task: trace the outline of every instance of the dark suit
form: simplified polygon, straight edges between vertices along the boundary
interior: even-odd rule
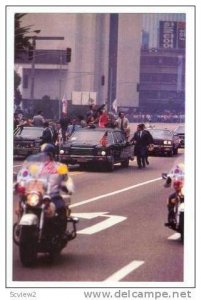
[[[143,167],[141,166],[145,167],[145,163],[147,155],[147,147],[150,143],[150,134],[145,130],[141,131],[141,130],[135,132],[133,138],[130,140],[135,142],[135,151],[134,153],[137,157],[137,163],[139,168]]]
[[[42,136],[42,144],[47,143],[53,144],[53,140],[54,136],[53,138],[53,133],[50,127],[46,127],[43,131]]]

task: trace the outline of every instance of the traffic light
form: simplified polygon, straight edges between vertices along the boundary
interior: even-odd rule
[[[67,64],[69,62],[71,62],[71,58],[72,50],[71,48],[67,48],[66,51],[66,60]]]

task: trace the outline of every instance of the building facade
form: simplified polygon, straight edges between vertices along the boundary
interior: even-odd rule
[[[185,28],[186,26],[184,14],[149,14],[143,16],[143,21],[142,44],[140,60],[140,71],[139,94],[139,106],[142,110],[147,111],[173,110],[176,111],[184,112],[185,106]]]
[[[148,50],[141,50],[140,69],[139,99],[139,105],[142,110],[147,111],[158,111],[166,109],[179,111],[183,112],[185,105],[185,54],[183,50],[173,50],[152,49]]]
[[[52,107],[52,114],[56,111],[61,111],[61,99],[65,96],[69,103],[78,106],[88,105],[93,102],[99,105],[106,103],[109,110],[112,110],[112,104],[116,98],[119,109],[125,107],[129,110],[133,109],[152,110],[169,108],[184,109],[185,99],[185,14],[137,13],[111,13],[29,13],[24,18],[22,26],[33,24],[32,29],[41,29],[40,33],[35,38],[34,60],[26,53],[16,61],[17,68],[20,72],[22,79],[21,92],[26,108],[34,107],[35,103],[43,101]],[[70,57],[67,58],[67,49],[70,50]]]
[[[22,67],[22,92],[23,100],[29,104],[41,99],[61,100],[64,95],[72,104],[79,105],[87,105],[93,101],[98,105],[105,103],[108,105],[108,109],[111,110],[113,101],[118,98],[118,105],[138,106],[139,101],[139,97],[136,86],[139,81],[139,58],[141,43],[141,15],[137,14],[89,14],[85,13],[71,14],[56,14],[42,13],[40,14],[32,13],[25,16],[23,26],[30,24],[38,24],[33,26],[33,30],[40,29],[41,31],[35,38],[35,44],[34,59],[29,60],[27,53],[16,61],[16,65]],[[71,54],[70,61],[66,61],[66,48],[71,49]],[[56,40],[56,37],[63,37],[63,40]],[[134,72],[132,66],[136,66]],[[127,33],[125,36],[125,29]]]

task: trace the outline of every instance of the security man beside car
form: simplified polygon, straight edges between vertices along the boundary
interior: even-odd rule
[[[50,144],[54,144],[54,134],[53,129],[49,126],[49,122],[45,121],[43,125],[44,129],[42,133],[41,142],[41,144],[45,144],[46,143]]]
[[[153,143],[153,138],[150,133],[146,130],[145,129],[145,125],[143,124],[138,124],[137,129],[137,131],[133,134],[135,135],[131,138],[130,142],[133,142],[135,146],[134,154],[135,154],[137,158],[137,162],[138,168],[145,168],[147,163],[148,164],[149,164],[148,160],[147,151],[148,146]]]

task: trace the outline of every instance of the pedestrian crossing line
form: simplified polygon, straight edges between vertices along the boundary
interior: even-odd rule
[[[105,282],[114,281],[116,282],[121,280],[125,277],[130,273],[138,268],[145,263],[143,262],[145,261],[141,261],[135,260],[133,261],[127,265],[110,276],[105,280],[104,280]]]
[[[180,233],[175,233],[167,238],[169,239],[167,240],[178,240],[180,237],[181,236]]]

